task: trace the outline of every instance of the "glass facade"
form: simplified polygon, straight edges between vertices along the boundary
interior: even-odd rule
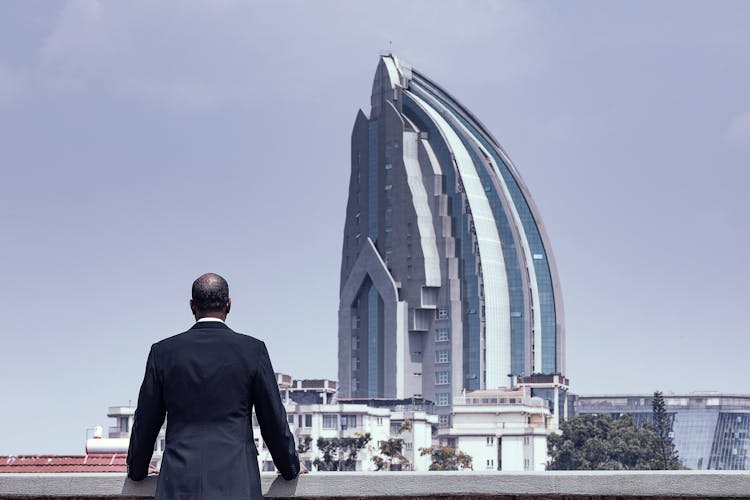
[[[546,257],[546,253],[540,232],[528,203],[515,177],[497,150],[489,141],[479,126],[468,119],[460,106],[425,78],[414,71],[414,82],[417,89],[421,88],[429,92],[455,113],[456,118],[472,133],[472,139],[476,140],[492,155],[493,163],[508,189],[521,221],[531,252],[541,257],[533,260],[539,294],[542,335],[542,366],[534,371],[541,373],[560,373],[556,361],[556,315],[551,273]],[[520,341],[516,338],[513,357],[516,361],[516,368],[518,368]],[[515,376],[521,374],[514,371]],[[519,312],[516,308],[512,312]]]
[[[683,467],[694,470],[750,470],[750,396],[686,395],[688,396],[665,396],[665,401],[672,424],[672,437]],[[584,397],[578,396],[575,403],[575,414],[595,413],[600,414],[608,414],[615,419],[626,413],[632,414],[636,424],[651,423],[653,419],[651,408],[652,396]]]
[[[739,470],[747,470],[749,465],[748,456],[750,452],[750,413],[720,413],[714,434],[708,469]]]
[[[378,121],[370,121],[368,128],[369,137],[368,158],[368,235],[373,242],[377,244],[378,236],[378,167]]]
[[[481,365],[480,360],[481,330],[479,316],[476,312],[480,309],[478,287],[477,265],[470,225],[465,210],[465,201],[462,194],[454,189],[445,189],[445,193],[448,198],[450,214],[454,222],[452,235],[460,252],[461,291],[463,315],[463,360],[464,384],[467,390],[481,389]],[[451,152],[438,129],[416,102],[408,94],[404,94],[403,103],[404,113],[422,130],[427,131],[430,145],[440,164],[448,166],[453,165],[454,160]],[[458,181],[453,167],[443,169],[444,186],[458,186]],[[438,319],[442,310],[438,309]]]
[[[380,300],[376,288],[371,286],[368,293],[368,376],[367,378],[368,384],[367,388],[368,392],[368,397],[379,397],[379,392],[378,388],[379,372],[378,368],[379,362],[379,334],[380,330],[379,323],[379,306]]]
[[[524,375],[525,354],[524,349],[524,289],[522,275],[522,270],[511,226],[500,195],[493,186],[492,172],[487,169],[487,162],[473,140],[466,136],[458,126],[454,124],[459,117],[449,108],[440,110],[447,121],[452,124],[453,130],[458,134],[472,158],[485,190],[501,241],[509,291],[510,309],[512,313],[510,318],[511,328],[511,372],[516,375]],[[443,104],[447,104],[424,86],[419,85],[419,80],[415,78],[415,84],[411,91],[426,99],[433,97]]]

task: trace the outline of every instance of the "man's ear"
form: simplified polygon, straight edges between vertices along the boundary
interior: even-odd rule
[[[225,315],[228,314],[229,314],[231,307],[231,298],[229,298],[225,306]]]
[[[189,302],[190,309],[194,316],[196,313],[196,309],[194,303],[192,299],[190,299]]]

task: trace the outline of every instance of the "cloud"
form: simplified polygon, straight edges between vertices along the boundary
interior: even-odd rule
[[[137,2],[100,2],[96,0],[71,0],[63,9],[54,28],[44,43],[37,69],[37,79],[41,86],[52,93],[103,93],[119,98],[133,99],[163,106],[192,109],[204,109],[245,102],[253,98],[253,74],[248,65],[244,63],[255,49],[249,36],[244,35],[233,11],[242,7],[228,2],[222,2],[215,5],[202,2],[157,3]]]
[[[731,143],[743,146],[750,146],[750,110],[735,117],[730,124],[727,130],[727,138]]]
[[[387,50],[389,40],[393,40],[393,51],[427,71],[440,70],[451,60],[458,71],[484,79],[488,74],[468,71],[468,66],[486,65],[487,60],[502,60],[505,69],[493,73],[495,78],[509,78],[539,63],[528,44],[519,55],[517,42],[524,31],[530,29],[537,14],[520,3],[481,1],[468,8],[462,3],[435,4],[425,1],[406,3],[384,0],[379,6],[334,0],[322,2],[257,2],[196,0],[153,2],[101,2],[97,0],[70,0],[63,8],[40,53],[34,79],[41,89],[54,93],[100,93],[172,108],[209,109],[249,104],[267,99],[271,85],[275,94],[285,94],[288,102],[318,97],[319,89],[334,85],[361,63],[375,67],[376,47]],[[482,48],[466,54],[467,44]]]

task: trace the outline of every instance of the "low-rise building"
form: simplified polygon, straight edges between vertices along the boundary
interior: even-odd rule
[[[531,387],[518,387],[513,389],[480,390],[469,392],[455,399],[452,411],[452,427],[439,429],[438,434],[441,445],[452,447],[472,457],[474,470],[491,470],[514,471],[545,470],[547,459],[547,436],[554,430],[552,417],[547,401],[541,398],[531,396]]]
[[[370,441],[358,454],[351,470],[364,471],[376,471],[375,457],[380,456],[380,444],[391,439],[403,439],[402,454],[406,462],[395,461],[390,468],[409,470],[428,470],[431,462],[429,456],[421,456],[419,449],[432,446],[433,432],[437,425],[437,415],[430,415],[423,411],[405,410],[400,411],[353,403],[307,404],[298,404],[290,401],[285,404],[291,430],[301,448],[300,459],[310,470],[314,470],[314,460],[321,457],[321,451],[318,446],[318,439],[357,438],[370,434]],[[260,463],[263,471],[274,471],[272,459],[268,450],[264,445],[256,419],[253,422]]]

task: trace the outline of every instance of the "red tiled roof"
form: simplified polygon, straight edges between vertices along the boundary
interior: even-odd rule
[[[48,455],[28,456],[0,456],[0,473],[54,473],[77,472],[116,472],[125,473],[127,469],[126,464],[127,454],[90,454],[82,456]]]

